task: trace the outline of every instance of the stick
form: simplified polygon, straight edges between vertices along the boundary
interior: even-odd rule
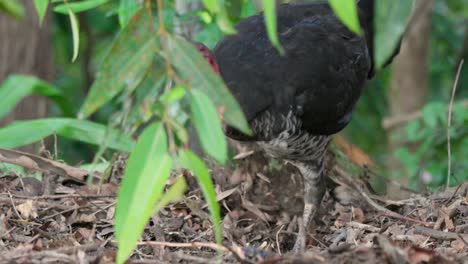
[[[159,241],[146,241],[142,242],[138,242],[137,245],[161,246],[162,246],[178,248],[197,248],[204,247],[212,249],[218,251],[226,252],[230,252],[231,251],[227,248],[221,245],[219,245],[215,243],[207,243],[199,242],[183,243],[167,242]],[[118,242],[114,240],[110,241],[115,244]]]
[[[4,162],[14,164],[19,166],[38,171],[47,172],[51,172],[59,175],[65,177],[67,177],[79,182],[84,182],[89,173],[88,171],[70,166],[69,165],[35,155],[19,151],[1,148],[0,149],[0,162]]]
[[[411,113],[394,117],[386,118],[383,120],[382,125],[383,128],[388,131],[400,126],[401,126],[411,121],[418,119],[422,117],[422,111],[418,111]],[[456,102],[459,103],[465,108],[468,108],[468,100],[464,99],[465,100],[460,100]],[[448,107],[446,110],[448,111]]]
[[[452,90],[451,98],[450,100],[448,114],[447,136],[447,144],[448,164],[447,179],[446,188],[449,188],[450,181],[451,175],[451,144],[450,140],[451,136],[450,130],[451,126],[452,115],[453,105],[455,95],[458,84],[459,79],[464,61],[463,59],[462,59],[459,64],[456,76]]]
[[[446,232],[438,230],[433,230],[435,229],[419,226],[415,226],[415,233],[432,237],[436,239],[445,240],[453,240],[460,239],[460,236],[467,241],[468,237],[467,235],[458,234],[453,232]]]

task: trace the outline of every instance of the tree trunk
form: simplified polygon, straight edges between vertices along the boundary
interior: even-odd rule
[[[175,22],[177,23],[175,29],[175,33],[183,36],[191,40],[201,29],[201,25],[196,17],[192,16],[190,20],[182,22],[179,18]],[[202,9],[202,5],[200,1],[175,0],[175,8],[178,15],[184,15],[190,12]]]
[[[50,82],[53,80],[53,68],[52,45],[49,32],[50,18],[50,13],[46,16],[42,26],[39,25],[39,20],[32,0],[22,0],[26,12],[24,20],[20,21],[0,12],[0,82],[2,82],[11,74],[30,74]],[[21,101],[11,113],[4,118],[0,120],[0,127],[4,126],[9,123],[15,120],[26,119],[34,119],[47,116],[47,106],[46,99],[36,95],[28,97]],[[33,152],[35,148],[32,146],[21,148],[26,151]]]
[[[426,102],[428,91],[428,67],[427,63],[429,51],[429,44],[431,28],[431,20],[432,0],[418,0],[415,7],[407,30],[403,39],[401,49],[393,64],[393,72],[388,97],[390,112],[390,118],[401,116],[420,110]],[[392,154],[400,147],[404,145],[403,141],[397,136],[403,132],[401,127],[389,131],[389,140],[388,138],[389,149]],[[389,171],[402,173],[399,181],[402,185],[407,186],[409,182],[409,175],[405,175],[401,164],[394,156],[390,158],[388,165]],[[389,186],[388,193],[395,197],[401,197],[402,193],[397,186]],[[411,149],[412,146],[405,146]]]

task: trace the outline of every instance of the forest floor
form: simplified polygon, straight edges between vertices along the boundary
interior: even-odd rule
[[[309,233],[307,251],[302,254],[295,255],[288,253],[296,238],[298,217],[302,211],[302,188],[301,178],[293,168],[269,162],[258,154],[245,151],[234,163],[224,168],[214,166],[212,172],[222,210],[223,246],[216,246],[209,214],[196,181],[188,172],[184,175],[188,183],[188,190],[184,199],[163,209],[160,213],[152,218],[142,238],[128,263],[221,263],[250,263],[468,263],[468,183],[441,192],[428,195],[412,194],[410,198],[396,201],[377,196],[368,191],[361,174],[346,173],[340,166],[334,165],[336,192],[339,197],[347,191],[359,196],[352,205],[340,205],[328,193],[325,197],[315,223]],[[0,263],[114,263],[116,251],[113,221],[121,164],[116,164],[111,181],[95,188],[91,188],[49,173],[44,173],[41,181],[31,177],[21,177],[13,172],[0,172]]]

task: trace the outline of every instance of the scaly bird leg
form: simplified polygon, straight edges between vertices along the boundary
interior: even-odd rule
[[[299,226],[299,231],[297,239],[293,248],[293,251],[297,253],[304,251],[306,244],[307,234],[311,223],[315,215],[323,197],[325,190],[324,178],[323,171],[323,161],[320,161],[318,165],[313,162],[308,163],[298,162],[294,163],[299,169],[303,177],[304,187],[304,209],[303,213],[302,226]]]

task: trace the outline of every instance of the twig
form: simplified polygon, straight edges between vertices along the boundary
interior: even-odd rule
[[[461,72],[461,70],[463,66],[464,60],[462,59],[459,64],[456,76],[452,90],[452,92],[448,110],[448,115],[447,136],[447,146],[448,162],[447,179],[446,188],[448,188],[450,184],[451,170],[451,132],[450,134],[452,116],[453,104],[456,91],[458,84],[459,79]]]
[[[409,114],[396,116],[397,117],[385,118],[382,123],[382,127],[387,131],[403,125],[409,122],[414,120],[419,119],[423,116],[422,111],[416,111],[414,112]],[[464,108],[468,108],[468,99],[463,99],[465,100],[459,100],[458,99],[457,104],[461,104]],[[448,112],[448,107],[447,110]]]
[[[15,203],[14,204],[13,198],[10,192],[8,191],[10,201],[12,206],[15,213],[19,219],[24,221],[24,220],[21,216],[17,210]]]
[[[344,170],[337,166],[335,166],[335,171],[345,178],[350,185],[357,190],[359,194],[363,197],[365,201],[377,211],[382,213],[383,216],[391,217],[394,218],[413,222],[421,224],[425,226],[429,226],[429,224],[425,222],[415,219],[410,218],[399,214],[388,209],[378,204],[368,196],[368,194],[358,186],[358,185]]]
[[[464,243],[466,247],[468,247],[468,243],[465,239],[461,234],[457,232],[456,235],[457,233],[457,235],[463,243]]]
[[[197,248],[204,247],[212,249],[217,251],[230,252],[230,251],[227,247],[213,243],[196,242],[186,243],[165,242],[163,241],[145,241],[141,242],[138,242],[137,245],[160,246],[170,247],[177,248]],[[115,240],[111,240],[111,244],[112,243],[116,244],[118,242]]]
[[[70,166],[66,164],[55,161],[31,154],[19,151],[1,148],[0,149],[0,162],[4,162],[21,166],[30,169],[38,171],[47,172],[51,172],[59,175],[65,177],[67,177],[79,182],[84,182],[89,173],[88,171]]]
[[[452,232],[446,232],[438,230],[433,230],[435,229],[419,226],[415,226],[415,233],[417,233],[435,238],[435,239],[446,240],[455,240],[461,238],[458,236],[463,236],[463,239],[468,239],[468,236],[459,234]]]
[[[424,226],[429,227],[431,226],[431,224],[420,220],[415,219],[405,216],[399,214],[392,211],[389,212],[391,213],[382,213],[381,216],[391,217],[392,218],[415,223],[420,224]]]
[[[279,241],[279,235],[282,230],[283,229],[285,225],[281,225],[280,229],[276,232],[276,243],[279,256],[280,255],[282,255]]]
[[[16,199],[37,200],[52,200],[56,199],[73,198],[93,199],[104,198],[116,198],[116,195],[91,194],[90,195],[86,194],[73,194],[53,195],[32,196],[30,196],[12,194],[12,196]],[[0,193],[0,195],[6,195],[8,194],[2,193]]]

